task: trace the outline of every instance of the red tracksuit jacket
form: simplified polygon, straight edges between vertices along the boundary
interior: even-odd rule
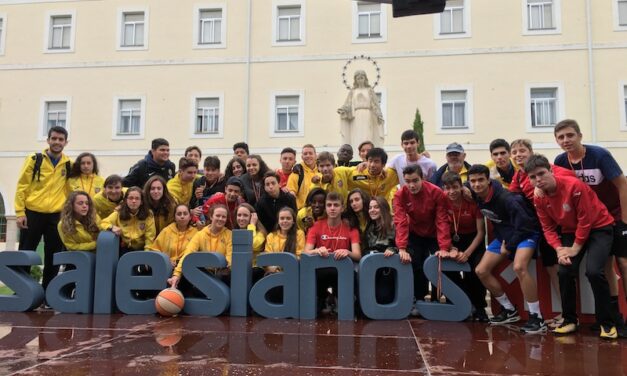
[[[394,222],[396,229],[396,246],[400,249],[406,249],[410,232],[421,237],[437,238],[440,250],[447,250],[451,248],[450,227],[447,210],[447,198],[444,192],[438,187],[426,181],[423,181],[421,190],[416,195],[412,194],[406,186],[401,187],[396,193],[393,200]]]
[[[560,176],[554,176],[557,184],[555,192],[551,195],[546,195],[542,198],[534,197],[534,204],[548,243],[555,249],[562,246],[556,228],[561,225],[561,233],[575,233],[575,243],[583,245],[587,240],[591,230],[613,224],[614,220],[603,203],[598,198],[596,194],[591,188],[576,177]]]

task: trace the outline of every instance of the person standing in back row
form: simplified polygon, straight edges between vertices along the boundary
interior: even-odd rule
[[[60,219],[60,214],[66,199],[66,188],[67,178],[71,169],[70,159],[62,152],[67,144],[68,132],[64,127],[54,126],[48,132],[47,142],[49,147],[40,153],[34,153],[28,156],[22,168],[17,185],[14,203],[17,220],[17,225],[20,230],[19,250],[36,250],[43,235],[44,241],[44,264],[42,285],[45,289],[57,273],[59,267],[53,265],[53,254],[63,249],[63,245],[57,230],[57,225]]]
[[[150,177],[157,175],[161,176],[166,182],[173,178],[175,174],[176,168],[175,164],[169,160],[170,150],[168,141],[162,138],[152,139],[151,149],[144,158],[131,167],[127,176],[123,178],[123,187],[129,187],[136,186],[143,187]]]

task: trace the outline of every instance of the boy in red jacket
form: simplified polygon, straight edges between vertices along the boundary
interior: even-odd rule
[[[595,301],[595,311],[597,320],[601,325],[601,338],[614,339],[619,337],[612,317],[609,286],[604,269],[612,248],[614,220],[607,210],[590,187],[575,177],[555,176],[547,159],[541,155],[532,155],[524,166],[532,185],[546,193],[541,197],[534,197],[534,204],[548,243],[557,251],[559,265],[559,279],[564,321],[562,325],[553,330],[557,334],[568,334],[577,330],[576,300],[576,279],[583,256],[587,251],[586,268],[586,275],[591,285]]]
[[[393,203],[394,219],[396,230],[396,244],[399,250],[399,255],[403,263],[411,263],[414,274],[414,298],[423,300],[428,291],[428,281],[423,271],[423,265],[428,256],[439,250],[449,252],[452,247],[447,208],[447,197],[440,188],[424,180],[421,168],[417,165],[409,165],[402,170],[405,183],[395,194]]]

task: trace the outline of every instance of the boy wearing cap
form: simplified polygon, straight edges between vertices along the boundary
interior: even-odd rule
[[[433,175],[429,182],[443,188],[442,177],[446,172],[452,172],[458,174],[464,184],[467,180],[468,176],[468,169],[472,166],[467,162],[465,160],[466,154],[462,145],[456,142],[453,142],[446,147],[446,157],[447,163],[440,167]]]
[[[400,184],[401,186],[405,184],[403,176],[403,169],[409,165],[418,165],[421,167],[423,174],[425,180],[429,180],[437,170],[437,166],[434,161],[418,152],[418,147],[420,146],[419,135],[413,130],[405,130],[401,136],[401,145],[405,153],[397,155],[388,162],[386,166],[395,170],[399,178]]]
[[[228,210],[228,217],[225,226],[231,230],[236,219],[236,211],[238,206],[246,201],[242,198],[243,184],[239,177],[233,176],[227,180],[225,188],[225,193],[220,192],[216,193],[207,200],[203,206],[203,213],[207,217],[211,207],[217,204],[221,204],[226,206]]]

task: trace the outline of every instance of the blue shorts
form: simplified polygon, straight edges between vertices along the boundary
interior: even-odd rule
[[[516,249],[525,248],[530,248],[534,250],[534,255],[537,248],[540,235],[539,233],[535,233],[529,237],[521,242],[517,245]],[[488,246],[486,251],[490,252],[501,255],[502,240],[498,239],[494,239]],[[510,255],[516,254],[513,251]]]

